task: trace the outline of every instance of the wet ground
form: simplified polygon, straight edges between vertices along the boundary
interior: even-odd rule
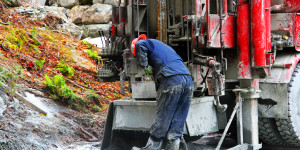
[[[24,150],[46,150],[50,149],[61,150],[69,149],[80,150],[100,150],[103,131],[103,127],[98,120],[105,119],[105,115],[101,116],[89,114],[82,114],[59,105],[52,100],[45,98],[36,96],[27,92],[25,93],[24,97],[46,112],[48,115],[42,114],[18,99],[10,99],[7,95],[0,92],[0,150]]]
[[[215,135],[213,136],[205,136],[198,140],[192,143],[190,143],[188,144],[189,150],[215,150],[216,147],[221,137],[221,135]],[[270,145],[262,143],[262,150],[299,150],[299,148],[295,148],[278,146]],[[226,138],[225,138],[224,142],[222,145],[222,149],[227,149],[236,146],[237,141],[235,139],[228,137]]]

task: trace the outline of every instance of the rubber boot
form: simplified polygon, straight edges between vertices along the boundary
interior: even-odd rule
[[[149,137],[148,141],[145,147],[142,148],[134,147],[130,150],[161,150],[162,145],[163,141],[164,140],[155,141],[150,137]]]
[[[179,150],[180,144],[180,140],[181,142],[180,138],[178,138],[174,140],[168,140],[167,143],[165,150]]]

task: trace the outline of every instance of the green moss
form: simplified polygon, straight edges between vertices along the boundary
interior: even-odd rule
[[[17,46],[20,47],[23,45],[23,41],[19,38],[15,37],[17,36],[12,35],[9,35],[5,36],[5,38],[6,39],[12,43],[13,44],[19,45]]]
[[[33,42],[37,45],[43,45],[41,43],[36,37],[38,33],[38,32],[35,26],[34,26],[31,32],[32,34],[32,42]]]
[[[99,106],[95,105],[91,108],[92,111],[97,112],[101,112],[102,110]]]
[[[66,75],[68,79],[69,78],[70,78],[74,76],[74,68],[69,66],[69,65],[65,63],[62,61],[61,60],[58,64],[58,67],[56,69],[62,72],[62,74]]]
[[[36,60],[35,63],[35,70],[43,69],[44,67],[45,60],[41,59],[43,60]]]
[[[33,48],[34,51],[39,53],[40,51],[39,47],[37,45],[33,44],[29,44],[30,47]]]
[[[96,59],[98,59],[99,61],[100,57],[99,55],[98,57],[97,51],[94,51],[90,49],[85,49],[85,50],[88,54],[90,57],[91,58],[95,60]]]
[[[86,45],[88,49],[91,49],[92,48],[92,44],[91,44],[88,42],[84,40],[83,39],[83,44]]]
[[[54,38],[50,35],[46,34],[42,34],[41,36],[48,39],[50,41],[54,41]]]

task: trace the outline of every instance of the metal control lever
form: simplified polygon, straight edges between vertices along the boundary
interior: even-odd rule
[[[228,106],[226,105],[228,104],[221,104],[219,98],[219,96],[214,96],[215,102],[214,103],[216,106],[218,111],[221,112],[225,112],[226,111]]]
[[[226,111],[226,110],[228,106],[225,104],[221,104],[220,101],[219,96],[221,96],[225,95],[225,78],[222,74],[221,72],[222,68],[222,65],[213,58],[212,57],[208,57],[195,54],[194,63],[197,64],[205,66],[211,68],[212,70],[211,72],[212,78],[210,81],[212,85],[212,90],[214,97],[215,101],[214,103],[216,106],[218,111],[222,112]]]

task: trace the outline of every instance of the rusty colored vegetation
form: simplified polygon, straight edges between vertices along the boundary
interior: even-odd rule
[[[86,49],[91,49],[94,51],[101,52],[101,50],[94,46],[91,47],[80,40],[73,38],[71,34],[61,33],[61,31],[55,29],[55,24],[60,23],[60,19],[55,16],[47,16],[44,20],[40,21],[31,20],[28,16],[17,14],[7,8],[0,6],[0,56],[0,65],[3,67],[8,67],[17,64],[23,68],[22,75],[23,77],[18,80],[19,84],[25,84],[29,87],[40,90],[44,90],[45,93],[47,93],[45,81],[45,74],[51,78],[57,75],[62,75],[65,82],[66,86],[70,88],[77,97],[79,97],[81,102],[74,101],[71,105],[64,103],[57,97],[56,101],[62,104],[82,112],[99,111],[106,110],[108,102],[129,96],[131,96],[127,90],[125,95],[120,95],[120,84],[118,81],[109,83],[99,82],[97,75],[97,67],[94,60],[87,54]],[[73,68],[74,74],[73,76],[69,75],[69,76],[62,74],[61,70],[57,69],[60,62],[64,63]]]

